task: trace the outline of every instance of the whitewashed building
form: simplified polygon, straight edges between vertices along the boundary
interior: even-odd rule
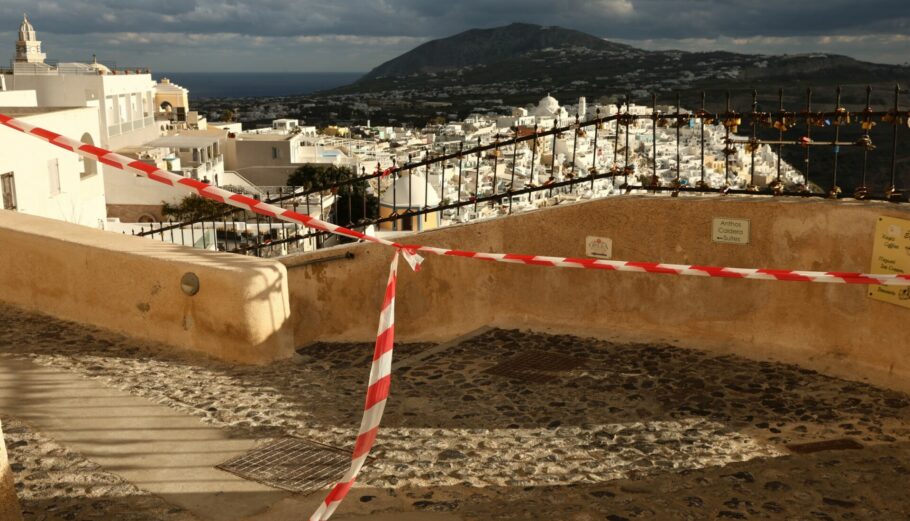
[[[0,208],[102,229],[107,217],[105,199],[104,174],[96,161],[84,159],[79,155],[5,127],[0,127],[0,187]],[[36,93],[32,91],[0,91],[0,112],[37,126],[51,129],[89,144],[97,143],[102,135],[98,126],[97,105],[71,108],[52,107],[38,107]]]

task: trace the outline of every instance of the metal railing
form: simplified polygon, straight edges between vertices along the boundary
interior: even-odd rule
[[[543,130],[539,126],[508,129],[509,136],[498,133],[470,148],[463,142],[409,154],[403,164],[368,172],[331,184],[267,195],[268,202],[297,209],[304,205],[308,214],[318,204],[321,219],[359,229],[373,226],[383,230],[408,230],[494,216],[566,201],[632,193],[663,193],[675,197],[696,194],[811,197],[899,202],[908,200],[899,184],[897,155],[900,129],[908,125],[910,111],[901,111],[901,88],[895,87],[890,108],[872,108],[873,88],[865,89],[865,103],[851,109],[843,104],[839,86],[829,107],[813,106],[813,90],[806,89],[802,110],[787,110],[783,89],[777,92],[775,110],[762,110],[757,91],[752,91],[749,111],[735,111],[730,93],[725,94],[722,110],[708,111],[704,92],[697,110],[683,110],[679,94],[674,105],[659,107],[653,95],[649,106],[635,106],[627,94],[606,112],[598,108],[593,119],[585,120],[578,114],[572,123]],[[268,241],[261,240],[261,218],[242,216],[257,232],[243,248],[229,248],[227,239],[219,249],[257,255],[275,255],[290,249],[320,246],[332,240],[326,233],[294,228],[292,233],[267,219]],[[142,232],[137,235],[164,238],[168,232],[207,223],[227,229],[226,215],[238,216],[235,210]],[[873,140],[889,136],[890,165],[886,172],[869,172],[870,156],[881,154]],[[845,168],[839,159],[850,151],[857,171],[849,196],[843,189]],[[800,169],[790,167],[782,156],[800,159]],[[399,189],[407,192],[407,202],[399,197]],[[828,158],[817,154],[827,148]]]

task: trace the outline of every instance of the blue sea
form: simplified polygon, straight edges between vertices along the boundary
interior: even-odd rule
[[[169,78],[172,82],[188,89],[190,99],[227,97],[231,98],[302,95],[347,85],[359,79],[364,73],[357,72],[353,73],[181,73],[155,72],[152,77],[157,80],[163,77]]]

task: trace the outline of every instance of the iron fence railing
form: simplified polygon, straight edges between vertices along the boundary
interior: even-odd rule
[[[905,176],[898,176],[898,148],[900,130],[908,125],[910,111],[901,111],[901,87],[895,87],[890,107],[872,107],[872,87],[865,89],[865,104],[853,108],[843,105],[840,86],[828,107],[813,106],[813,90],[806,89],[802,110],[787,110],[783,89],[776,92],[775,110],[763,110],[757,91],[752,91],[749,111],[737,111],[728,92],[720,110],[708,110],[706,94],[702,93],[698,109],[684,110],[678,94],[674,105],[658,105],[654,95],[649,106],[634,105],[629,95],[603,110],[598,108],[591,120],[577,114],[572,122],[550,127],[514,127],[493,134],[486,143],[479,137],[474,147],[465,144],[428,146],[399,165],[394,158],[391,168],[381,168],[308,189],[293,188],[266,195],[269,202],[315,215],[330,222],[360,229],[411,230],[503,214],[562,201],[632,193],[666,193],[672,196],[709,193],[760,196],[786,196],[905,202]],[[233,210],[182,223],[153,226],[136,234],[166,240],[174,231],[181,241],[186,230],[216,230],[211,241],[219,249],[257,255],[274,255],[321,245],[331,240],[324,232],[312,232]],[[890,135],[888,167],[871,172],[868,165],[878,149],[876,142]],[[852,151],[848,183],[841,157]],[[245,241],[227,239],[230,231]],[[841,187],[853,184],[848,196]],[[813,151],[828,150],[827,158]]]

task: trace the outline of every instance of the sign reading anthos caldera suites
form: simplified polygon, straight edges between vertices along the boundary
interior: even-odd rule
[[[873,249],[871,272],[881,274],[910,274],[910,221],[889,217],[879,217],[876,226]],[[872,298],[910,308],[910,286],[869,286],[869,294]]]
[[[749,244],[750,240],[750,220],[746,219],[722,218],[714,218],[712,228],[712,240],[717,243],[735,244],[744,245]]]

